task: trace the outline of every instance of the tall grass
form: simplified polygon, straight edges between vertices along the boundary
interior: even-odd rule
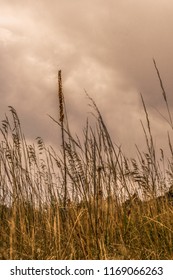
[[[149,116],[143,97],[141,98],[146,118],[146,125],[142,124],[148,151],[140,151],[137,146],[137,158],[130,159],[126,157],[120,147],[116,146],[113,142],[98,108],[94,101],[88,96],[96,122],[93,127],[87,119],[82,138],[74,137],[70,130],[67,118],[60,70],[58,75],[58,96],[60,117],[59,121],[53,119],[61,129],[62,142],[58,152],[51,147],[47,147],[39,136],[35,144],[28,144],[23,134],[18,116],[14,108],[9,107],[12,118],[11,120],[6,116],[2,123],[1,131],[3,139],[0,144],[0,259],[7,259],[154,259],[173,259],[173,192],[171,186],[173,175],[173,165],[172,160],[173,152],[170,135],[168,139],[171,155],[167,165],[160,166],[156,156]],[[166,96],[157,66],[154,61],[167,109],[170,126],[172,127],[172,119]],[[162,162],[165,162],[164,153],[161,149]]]

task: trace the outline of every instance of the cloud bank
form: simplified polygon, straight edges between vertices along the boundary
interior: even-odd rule
[[[57,91],[57,70],[62,68],[63,78],[63,87],[66,100],[70,123],[74,133],[79,133],[82,129],[89,109],[87,105],[88,101],[85,96],[84,89],[91,95],[98,105],[108,127],[115,142],[123,147],[130,156],[134,153],[134,143],[143,147],[144,139],[139,119],[144,119],[140,97],[141,92],[143,96],[151,118],[155,142],[158,147],[167,145],[166,132],[169,128],[161,116],[156,112],[155,108],[167,117],[157,76],[152,61],[153,57],[155,58],[168,94],[169,106],[173,108],[172,82],[173,48],[172,32],[173,20],[172,14],[173,6],[172,1],[166,0],[158,0],[157,4],[153,1],[124,0],[118,1],[110,0],[106,1],[100,0],[75,0],[71,1],[63,0],[13,1],[1,0],[0,35],[0,92],[1,100],[0,107],[1,111],[0,116],[2,120],[9,104],[17,110],[28,139],[33,139],[40,136],[51,144],[56,145],[58,141],[58,128],[52,123],[47,114],[58,118]]]

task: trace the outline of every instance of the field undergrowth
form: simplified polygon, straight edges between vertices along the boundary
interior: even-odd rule
[[[146,143],[147,151],[141,151],[137,148],[137,158],[127,158],[121,149],[113,143],[102,116],[95,102],[88,95],[95,120],[95,124],[91,126],[88,119],[83,130],[83,137],[74,137],[69,125],[66,111],[61,78],[61,71],[58,71],[58,80],[59,120],[51,119],[59,126],[62,142],[58,151],[45,145],[44,141],[39,136],[34,144],[27,143],[21,127],[17,113],[13,107],[9,107],[11,115],[10,119],[6,116],[1,125],[2,140],[0,144],[0,259],[59,259],[67,260],[92,259],[173,259],[173,150],[170,133],[168,137],[168,143],[170,150],[170,158],[166,159],[161,149],[161,165],[157,158],[157,154],[154,146],[149,116],[143,97],[141,98],[146,118],[146,124],[141,123]],[[173,124],[165,90],[157,67],[154,60],[154,65],[158,76],[168,115],[167,121],[172,131]]]

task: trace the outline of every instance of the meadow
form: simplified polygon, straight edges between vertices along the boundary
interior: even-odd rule
[[[11,117],[5,116],[1,126],[2,140],[0,144],[0,259],[22,260],[26,259],[35,260],[42,259],[74,260],[139,259],[143,260],[162,259],[173,259],[173,190],[172,186],[173,176],[173,150],[170,133],[167,137],[170,151],[170,158],[166,158],[162,149],[158,160],[157,152],[154,146],[149,116],[144,100],[141,94],[141,100],[145,114],[145,124],[141,122],[146,144],[146,151],[140,151],[136,145],[137,157],[128,159],[120,148],[113,141],[108,131],[103,118],[94,100],[88,96],[92,110],[95,123],[91,125],[88,119],[80,137],[74,136],[70,129],[63,92],[61,71],[58,71],[58,100],[59,120],[52,119],[59,127],[61,134],[61,144],[57,150],[45,144],[42,138],[38,137],[33,145],[26,142],[17,113],[13,107],[9,107]],[[166,93],[155,61],[154,64],[160,84],[164,101],[168,115],[167,120],[172,131],[173,125]]]

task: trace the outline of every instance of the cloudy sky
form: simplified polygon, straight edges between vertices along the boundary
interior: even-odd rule
[[[170,110],[173,106],[173,41],[172,37],[173,23],[173,0],[142,1],[136,0],[33,0],[24,1],[20,0],[0,0],[0,95],[1,99],[0,106],[0,118],[3,119],[9,105],[13,106],[17,111],[21,120],[24,132],[29,140],[35,141],[36,136],[40,136],[55,147],[59,136],[58,127],[49,119],[48,114],[58,119],[57,92],[57,70],[62,68],[64,93],[68,109],[70,125],[74,132],[79,133],[84,126],[89,109],[84,90],[95,100],[103,116],[115,143],[122,146],[129,155],[133,155],[135,143],[143,148],[143,134],[140,123],[140,119],[145,120],[139,93],[144,97],[152,123],[154,139],[157,147],[167,148],[166,133],[169,128],[157,111],[167,116],[156,72],[151,58],[155,58],[167,92]]]

